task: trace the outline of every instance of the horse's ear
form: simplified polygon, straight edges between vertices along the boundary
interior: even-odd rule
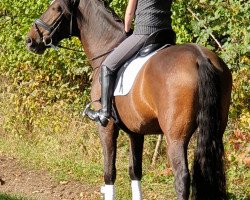
[[[113,1],[111,0],[103,0],[103,2],[107,5],[111,5],[109,4]]]
[[[52,0],[50,3],[50,5],[54,3],[55,0]]]
[[[108,3],[108,4],[112,2],[112,0],[102,0],[107,3]]]

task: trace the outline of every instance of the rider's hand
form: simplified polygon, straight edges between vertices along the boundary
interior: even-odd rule
[[[127,32],[125,31],[127,37],[128,37],[133,34],[133,29],[131,29]]]

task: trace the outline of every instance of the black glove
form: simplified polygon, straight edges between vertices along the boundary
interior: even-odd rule
[[[128,37],[133,34],[133,29],[131,29],[127,32],[125,32],[126,36]]]

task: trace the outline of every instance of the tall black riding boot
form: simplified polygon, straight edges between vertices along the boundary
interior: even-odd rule
[[[114,85],[115,79],[114,72],[112,71],[107,67],[103,65],[101,68],[101,101],[102,107],[100,110],[96,111],[92,110],[88,107],[87,106],[84,112],[84,114],[85,114],[91,119],[97,122],[101,123],[102,126],[106,126],[108,123],[109,119],[111,115],[112,95],[113,97]]]

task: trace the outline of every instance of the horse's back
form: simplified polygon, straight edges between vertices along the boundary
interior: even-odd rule
[[[209,60],[217,72],[220,78],[220,84],[221,90],[227,90],[231,87],[232,81],[231,72],[222,59],[218,57],[215,53],[204,47],[200,46],[196,44],[184,44],[180,45],[176,45],[162,50],[150,58],[141,71],[136,81],[133,89],[144,93],[150,89],[147,89],[151,87],[150,94],[156,94],[158,90],[158,95],[156,98],[158,101],[161,97],[164,90],[173,89],[173,93],[181,95],[182,97],[187,93],[186,97],[188,97],[191,91],[196,92],[198,85],[199,76],[198,72],[200,67],[203,67],[199,64],[205,60]],[[185,90],[183,91],[177,91],[179,90]],[[140,86],[138,89],[138,84]]]

